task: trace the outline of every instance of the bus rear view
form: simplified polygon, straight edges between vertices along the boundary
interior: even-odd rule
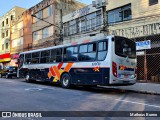
[[[131,85],[136,83],[136,79],[137,75],[136,70],[136,46],[135,42],[127,38],[117,36],[116,35],[112,41],[112,48],[113,46],[112,53],[111,63],[112,65],[112,70],[110,72],[111,77],[110,78],[110,84],[115,85]]]

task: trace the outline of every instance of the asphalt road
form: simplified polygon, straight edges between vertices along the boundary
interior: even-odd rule
[[[134,93],[123,91],[111,89],[103,88],[97,88],[85,89],[82,87],[75,87],[71,89],[66,89],[62,88],[58,85],[41,83],[40,82],[32,83],[27,83],[21,79],[10,79],[0,78],[0,111],[57,111],[116,111],[111,113],[111,115],[114,116],[117,111],[129,111],[124,114],[127,114],[131,111],[153,111],[156,115],[159,110],[160,112],[160,96],[156,95],[150,95]],[[160,117],[118,117],[64,117],[31,118],[0,118],[0,119],[5,120],[42,120],[98,120],[112,120],[116,119],[121,120],[127,119],[141,120],[160,119]]]

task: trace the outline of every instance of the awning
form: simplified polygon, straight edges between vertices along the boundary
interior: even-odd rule
[[[13,59],[18,59],[19,58],[19,54],[17,52],[16,54],[12,54],[11,57]]]
[[[6,54],[1,54],[0,57],[0,61],[1,63],[5,62],[9,62],[11,60],[11,56],[10,53],[4,53]]]

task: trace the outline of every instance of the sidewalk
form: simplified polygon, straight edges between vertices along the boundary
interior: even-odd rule
[[[136,84],[129,86],[102,86],[100,87],[111,88],[117,89],[124,90],[132,92],[140,93],[147,94],[160,95],[160,84],[156,83],[136,83]]]

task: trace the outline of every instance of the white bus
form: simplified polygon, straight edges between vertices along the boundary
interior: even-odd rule
[[[105,85],[132,85],[136,83],[136,79],[137,75],[136,70],[136,46],[135,42],[127,38],[122,37],[118,36],[102,36],[100,37],[94,36],[80,43],[69,44],[56,46],[40,49],[28,51],[20,53],[19,64],[17,76],[20,77],[25,78],[26,82],[30,82],[34,80],[37,81],[42,81],[59,82],[63,88],[68,88],[72,85],[82,85],[86,86]]]

